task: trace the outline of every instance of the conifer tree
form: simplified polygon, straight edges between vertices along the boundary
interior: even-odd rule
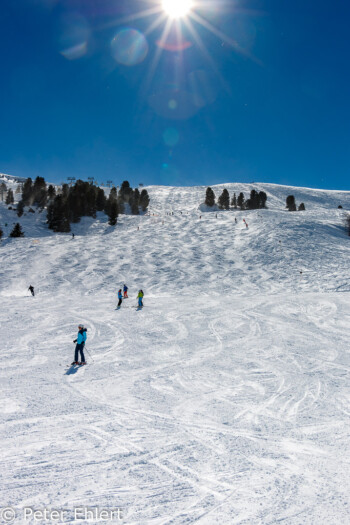
[[[45,179],[42,177],[37,176],[35,180],[32,189],[32,203],[42,208],[46,205],[47,199],[47,193]]]
[[[244,209],[245,199],[244,194],[241,192],[238,197],[237,200],[237,206],[242,210]]]
[[[259,199],[258,194],[255,189],[252,189],[250,193],[250,197],[246,202],[246,203],[245,207],[248,209],[255,209],[259,208]]]
[[[9,205],[14,203],[14,197],[12,189],[9,189],[7,194],[5,203],[8,205]]]
[[[117,197],[117,191],[116,187],[113,186],[110,191],[110,192],[109,196],[113,196],[116,201]]]
[[[136,205],[139,206],[140,197],[140,193],[138,189],[139,188],[135,188],[133,193],[133,197]]]
[[[0,226],[0,241],[2,239],[3,235],[3,231]]]
[[[289,211],[296,211],[295,197],[292,195],[288,195],[286,199],[286,209],[287,207]]]
[[[140,205],[143,212],[145,212],[148,207],[150,200],[148,193],[146,189],[143,189],[141,192],[140,196],[139,205]]]
[[[87,215],[96,218],[96,213],[97,209],[96,204],[96,200],[97,194],[95,190],[97,188],[91,184],[87,192],[86,198],[87,206]]]
[[[47,196],[50,201],[55,197],[56,193],[55,187],[53,185],[49,185],[47,192]]]
[[[70,219],[73,223],[77,223],[80,222],[81,215],[82,217],[83,215],[83,209],[79,192],[74,191],[70,191],[68,198],[68,204],[70,215]]]
[[[208,187],[206,191],[205,204],[206,205],[209,207],[213,207],[215,204],[215,194],[211,187]]]
[[[70,189],[68,184],[66,183],[64,183],[61,188],[61,194],[65,200],[67,198],[69,193],[69,189]],[[83,182],[81,181],[77,181],[76,186],[79,182]],[[87,182],[86,184],[88,184]]]
[[[109,222],[108,220],[109,225],[114,226],[117,224],[118,211],[118,207],[117,200],[113,198],[111,199],[110,199],[108,216],[109,218]]]
[[[229,197],[229,193],[227,189],[224,189],[218,200],[218,202],[220,209],[223,209],[228,210],[229,208],[229,201],[230,203]]]
[[[261,191],[260,191],[258,196],[259,200],[259,208],[266,208],[266,206],[267,196],[265,192]]]
[[[32,180],[31,178],[27,178],[23,185],[22,195],[22,199],[24,206],[27,206],[32,204],[32,195],[33,189]]]
[[[69,215],[69,208],[67,199],[64,198],[62,194],[56,196],[52,204],[50,204],[48,208],[47,219],[49,228],[56,232],[70,232]]]
[[[119,193],[119,197],[122,202],[128,203],[131,196],[132,190],[128,181],[123,181],[120,188]]]
[[[24,234],[21,227],[19,223],[16,223],[13,229],[10,234],[10,237],[15,238],[20,237],[24,237]]]
[[[298,206],[298,211],[305,211],[305,207],[304,203],[300,203],[299,208]]]
[[[234,193],[231,201],[231,206],[233,206],[236,210],[237,206],[237,202],[236,193]]]
[[[129,204],[131,209],[131,213],[134,215],[138,215],[139,213],[139,204],[138,206],[139,199],[136,193],[136,196],[135,194],[136,190],[130,195]],[[138,193],[138,190],[137,191]]]
[[[103,211],[105,206],[106,198],[104,192],[104,191],[102,188],[98,188],[97,190],[96,203],[96,207],[97,211]]]
[[[17,216],[20,217],[23,215],[24,209],[24,205],[23,200],[20,200],[17,205]]]
[[[5,183],[3,181],[0,185],[0,193],[2,202],[4,200],[4,196],[7,190],[7,187]]]

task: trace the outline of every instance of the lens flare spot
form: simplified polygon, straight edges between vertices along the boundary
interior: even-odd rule
[[[158,47],[162,48],[162,49],[167,51],[174,52],[184,51],[189,48],[192,47],[192,43],[188,41],[169,42],[169,41],[158,40],[156,43]]]
[[[140,31],[129,28],[125,28],[120,31],[117,34],[113,39],[111,43],[111,47],[112,55],[117,62],[123,65],[132,66],[139,64],[145,59],[148,53],[148,44],[146,39]]]
[[[163,139],[166,145],[170,147],[173,147],[178,143],[179,139],[179,132],[174,128],[168,128],[164,131],[163,135]]]
[[[178,24],[173,24],[167,33],[162,35],[162,38],[156,41],[158,47],[167,51],[174,52],[184,51],[192,46],[192,43],[189,41],[187,39],[183,32],[178,30]]]
[[[71,60],[75,60],[85,55],[87,51],[87,42],[82,42],[82,43],[63,50],[61,51],[61,55],[63,55],[66,59]]]
[[[173,99],[171,99],[168,104],[169,108],[173,110],[175,110],[177,107],[177,101]]]
[[[91,33],[89,25],[85,18],[77,14],[67,15],[62,18],[59,30],[60,35],[59,40],[60,54],[69,60],[74,60],[80,58],[86,54],[88,49],[88,43]]]

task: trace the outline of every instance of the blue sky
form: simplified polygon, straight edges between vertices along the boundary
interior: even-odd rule
[[[350,17],[350,4],[343,0],[233,0],[229,1],[195,0],[191,16],[171,25],[168,35],[164,35],[168,17],[154,25],[163,12],[155,0],[2,0],[0,15],[1,80],[0,85],[0,172],[21,176],[44,176],[48,181],[61,182],[71,175],[80,178],[95,177],[99,183],[111,180],[116,184],[126,179],[135,184],[189,185],[255,181],[334,189],[349,189],[350,153],[350,89],[348,24]],[[154,13],[147,16],[132,16],[151,9]],[[181,25],[181,35],[175,28]]]

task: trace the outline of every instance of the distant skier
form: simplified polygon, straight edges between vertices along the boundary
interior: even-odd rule
[[[119,289],[118,294],[118,299],[119,299],[118,303],[117,308],[121,308],[120,307],[122,303],[123,296],[122,295],[122,291],[123,290]]]
[[[35,295],[34,288],[31,284],[28,289],[31,293],[34,298]]]
[[[235,216],[235,223],[237,223],[237,218]]]
[[[138,298],[138,305],[140,308],[143,307],[143,300],[144,294],[142,290],[139,290],[137,298]]]
[[[128,293],[127,295],[128,288],[125,283],[123,286],[124,298],[128,298]]]
[[[75,235],[76,234],[72,233],[72,239],[74,239]]]
[[[78,333],[77,338],[72,342],[76,343],[75,353],[74,360],[72,364],[73,365],[85,365],[86,363],[84,353],[83,351],[87,337],[87,329],[81,324],[79,325],[78,326]],[[79,354],[78,356],[79,352],[81,357],[81,361],[78,360]]]

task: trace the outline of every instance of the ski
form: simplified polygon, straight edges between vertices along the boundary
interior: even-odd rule
[[[64,366],[68,369],[77,367],[76,368],[82,367],[87,365],[88,364],[87,362],[84,364],[72,364],[66,365]]]

